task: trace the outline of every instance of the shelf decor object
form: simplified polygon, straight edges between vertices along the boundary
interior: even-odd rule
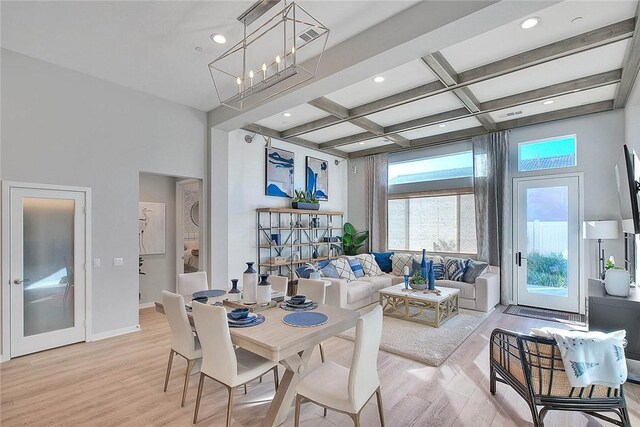
[[[208,65],[218,99],[220,103],[237,110],[242,110],[283,93],[315,77],[322,55],[325,50],[330,30],[322,24],[298,4],[294,2],[287,3],[270,17],[266,15],[280,0],[260,0],[237,18],[243,25],[243,38],[231,48]]]
[[[238,288],[238,279],[231,279],[232,287],[228,292],[228,300],[233,301],[237,301],[241,300],[241,292]]]
[[[630,276],[628,270],[613,268],[606,270],[604,281],[606,293],[612,296],[625,297],[629,296],[630,290]]]
[[[286,208],[261,208],[256,210],[256,216],[257,224],[256,229],[258,268],[261,273],[273,274],[290,277],[290,281],[294,279],[296,269],[308,263],[316,263],[328,260],[334,249],[338,253],[342,253],[342,242],[337,238],[342,236],[343,226],[343,212],[338,211],[310,210]],[[275,244],[271,236],[274,232],[280,235],[279,244]]]
[[[264,304],[268,304],[271,299],[271,291],[272,287],[268,280],[268,274],[263,274],[259,277],[261,277],[261,281],[257,285],[257,303],[261,305]]]
[[[609,239],[617,239],[619,235],[619,221],[615,220],[609,220],[605,221],[585,221],[583,225],[583,239],[597,240],[598,244],[598,277],[602,278],[605,268],[605,258],[604,249],[602,249],[602,240]]]
[[[246,304],[253,304],[257,303],[257,291],[258,275],[257,271],[253,268],[254,262],[246,262],[247,266],[247,270],[243,274],[243,302]]]

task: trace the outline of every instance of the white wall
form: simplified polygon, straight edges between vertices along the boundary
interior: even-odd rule
[[[245,261],[256,261],[257,256],[256,243],[256,208],[265,207],[291,207],[291,199],[265,196],[265,140],[257,135],[251,144],[244,142],[245,131],[237,130],[227,134],[214,130],[212,134],[212,247],[212,274],[215,279],[211,287],[223,288],[230,287],[230,278],[241,278],[242,273],[246,268]],[[347,207],[347,162],[342,162],[337,167],[334,163],[335,157],[277,140],[272,140],[272,146],[295,152],[295,171],[294,178],[295,188],[300,189],[305,187],[305,161],[307,156],[329,160],[329,200],[321,203],[320,209],[346,211]],[[226,239],[228,257],[226,267],[216,258],[216,254],[224,254],[225,250],[224,245]],[[220,236],[227,231],[227,236]]]
[[[165,254],[144,255],[142,271],[146,274],[139,276],[140,304],[152,303],[161,299],[161,293],[164,289],[175,293],[176,283],[176,178],[160,175],[141,173],[139,177],[139,202],[148,202],[165,203]]]
[[[639,72],[624,110],[625,114],[625,142],[638,153],[640,153],[640,72]],[[636,268],[635,272],[636,282],[638,282],[640,277],[640,253],[636,253]],[[637,251],[640,251],[640,235],[636,235],[636,245]]]
[[[3,180],[91,187],[93,200],[92,231],[92,257],[101,258],[102,267],[93,269],[92,333],[105,335],[112,331],[123,331],[138,324],[138,255],[137,238],[138,180],[140,171],[183,177],[204,178],[206,171],[206,115],[199,111],[125,88],[108,82],[2,49],[1,55],[2,113],[1,121],[2,139],[1,168]],[[124,257],[124,267],[113,267],[113,257]]]

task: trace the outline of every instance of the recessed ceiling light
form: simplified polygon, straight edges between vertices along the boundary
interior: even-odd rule
[[[571,21],[572,24],[574,24],[578,23],[583,20],[583,17],[582,16],[578,16],[574,18]]]
[[[550,105],[554,103],[554,100],[547,100],[543,102],[543,105]]]
[[[373,78],[373,81],[377,83],[380,83],[384,82],[385,78],[382,76],[377,76]]]
[[[195,50],[194,48],[196,54],[202,54],[203,50],[203,48],[198,46],[196,48],[195,46]]]
[[[532,18],[528,18],[521,23],[520,25],[522,29],[530,29],[534,27],[540,22],[540,18],[536,17],[530,17]]]
[[[218,44],[225,44],[226,42],[226,37],[221,34],[215,33],[210,35],[211,40]]]
[[[359,145],[363,145],[366,143],[364,142],[359,142]]]
[[[439,127],[442,128],[446,126],[446,124],[439,124]]]
[[[286,117],[291,117],[291,113],[287,112],[285,112],[281,114],[283,115],[281,116]]]

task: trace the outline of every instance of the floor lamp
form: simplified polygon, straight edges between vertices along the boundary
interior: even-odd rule
[[[605,258],[604,249],[602,249],[602,240],[618,239],[619,235],[619,221],[615,220],[604,220],[600,221],[584,221],[583,234],[584,239],[597,240],[598,244],[598,277],[602,278],[602,275],[605,269]]]

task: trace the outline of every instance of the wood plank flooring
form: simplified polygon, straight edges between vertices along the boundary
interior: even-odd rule
[[[163,382],[169,350],[169,331],[165,317],[151,309],[144,309],[139,317],[143,331],[92,343],[82,343],[14,359],[0,365],[0,422],[1,426],[190,426],[192,418],[198,377],[192,375],[185,408],[180,408],[183,375],[186,363],[178,357],[174,358],[174,367],[167,392],[163,393]],[[529,411],[523,400],[507,386],[499,384],[496,396],[489,394],[488,375],[488,341],[491,330],[497,327],[526,332],[532,326],[557,324],[503,314],[499,308],[437,369],[384,352],[379,354],[379,368],[386,424],[392,426],[531,426]],[[259,426],[274,393],[272,377],[267,375],[262,383],[251,383],[246,396],[239,389],[236,393],[233,421],[235,426]],[[224,426],[227,396],[225,388],[212,381],[206,381],[198,426]],[[303,404],[301,426],[352,426],[350,417],[330,411],[326,418],[322,418],[322,409],[311,404]],[[547,426],[597,426],[606,424],[594,418],[575,413],[551,412],[546,419]],[[354,343],[338,338],[324,342],[328,359],[349,367]],[[640,425],[640,386],[628,384],[626,391],[633,425]],[[379,426],[374,398],[363,410],[362,426]],[[285,425],[293,426],[293,410]],[[319,363],[319,354],[313,354],[312,363]]]

